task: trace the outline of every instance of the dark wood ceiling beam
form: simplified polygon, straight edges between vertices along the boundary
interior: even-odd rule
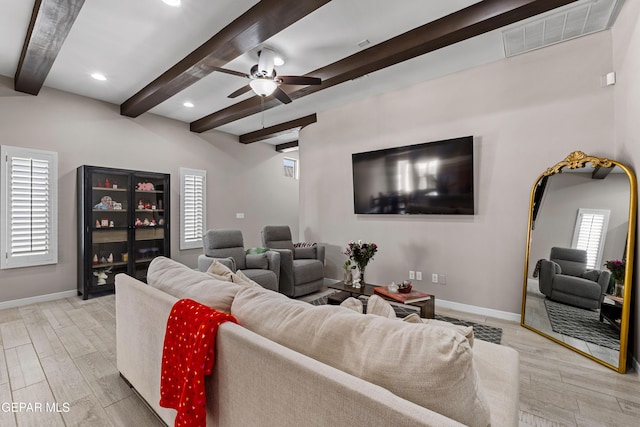
[[[84,0],[36,0],[18,65],[14,78],[14,87],[16,91],[37,95],[42,87],[60,50],[74,23],[84,3]]]
[[[250,50],[332,0],[262,0],[191,53],[127,100],[120,106],[121,114],[130,117],[136,117],[156,106],[213,72],[216,67],[221,67]]]
[[[416,57],[531,17],[576,1],[577,0],[485,0],[412,30],[324,67],[307,74],[307,76],[319,77],[323,80],[321,85],[306,87],[288,92],[289,97],[294,100]],[[193,132],[203,132],[257,113],[262,110],[260,99],[257,95],[192,122],[190,127]],[[265,111],[281,104],[276,100],[268,97],[264,103]]]
[[[239,136],[239,143],[247,144],[262,141],[300,130],[304,127],[317,121],[317,117],[315,113],[294,120],[265,128]]]
[[[298,147],[299,145],[299,141],[298,140],[276,145],[275,147],[275,151],[280,152],[295,151],[291,149],[293,149]]]

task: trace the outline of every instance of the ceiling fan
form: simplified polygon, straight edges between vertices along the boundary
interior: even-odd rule
[[[228,96],[230,98],[235,98],[251,90],[259,96],[266,97],[272,94],[283,103],[287,104],[292,102],[291,98],[280,88],[280,85],[321,85],[321,79],[316,77],[296,76],[278,76],[275,69],[275,62],[276,54],[272,49],[265,48],[258,52],[258,63],[252,67],[249,74],[227,69],[216,67],[215,70],[221,72],[240,77],[246,78],[250,80],[249,84],[235,91]]]

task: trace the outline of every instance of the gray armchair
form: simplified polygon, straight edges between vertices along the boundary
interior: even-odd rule
[[[609,284],[610,272],[606,270],[586,270],[587,253],[583,250],[557,247],[552,247],[550,254],[550,260],[540,260],[539,287],[541,292],[550,299],[587,309],[599,309]]]
[[[324,246],[300,247],[296,248],[293,243],[290,228],[286,226],[265,226],[262,231],[262,242],[264,247],[280,252],[280,271],[279,292],[291,297],[297,297],[317,291],[322,288],[324,280],[324,262],[325,250]]]
[[[241,230],[220,229],[216,230],[209,230],[203,235],[204,253],[198,257],[198,269],[206,272],[215,258],[233,271],[241,270],[245,275],[263,287],[277,292],[278,288],[280,269],[280,253],[273,251],[269,251],[258,254],[246,254]]]

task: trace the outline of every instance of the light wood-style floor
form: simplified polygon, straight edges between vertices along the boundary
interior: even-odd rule
[[[0,310],[0,406],[0,426],[158,426],[162,425],[120,378],[115,363],[115,296],[110,295],[83,301],[77,297],[16,308]],[[521,358],[520,375],[521,426],[640,426],[640,380],[634,372],[621,375],[523,328],[519,324],[436,307],[436,313],[501,327],[503,331],[502,343],[518,350]],[[28,404],[42,403],[44,410],[13,412],[4,410],[10,402]],[[58,412],[46,412],[45,402],[58,403]]]

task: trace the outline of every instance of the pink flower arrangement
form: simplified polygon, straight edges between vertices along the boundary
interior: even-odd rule
[[[346,255],[357,265],[360,270],[364,270],[366,266],[373,258],[378,248],[377,244],[373,243],[363,243],[361,239],[357,242],[352,241],[348,243],[346,250],[344,253]]]
[[[625,264],[626,264],[625,260],[609,260],[604,263],[605,267],[610,271],[613,278],[617,281],[623,280],[625,276]]]

